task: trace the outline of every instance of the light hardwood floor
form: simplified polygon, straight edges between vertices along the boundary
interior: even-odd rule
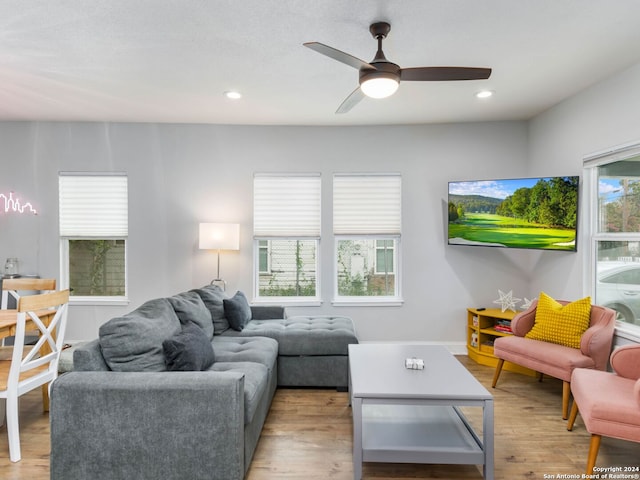
[[[566,431],[566,422],[561,417],[561,382],[548,377],[540,384],[535,378],[504,371],[495,390],[490,387],[493,368],[478,365],[464,356],[457,358],[495,395],[495,479],[544,479],[546,475],[583,474],[590,439],[579,416],[573,432]],[[333,390],[297,389],[282,389],[277,392],[246,480],[300,479],[304,480],[352,480],[352,426],[347,394]],[[0,480],[44,480],[49,478],[48,460],[50,447],[48,416],[42,413],[40,392],[33,392],[23,397],[20,411],[21,427],[22,461],[13,465],[8,458],[6,427],[0,427]],[[384,464],[368,463],[364,465],[363,479],[419,479],[479,480],[483,478],[477,466]],[[604,438],[596,465],[601,466],[640,466],[640,444]],[[481,425],[481,412],[477,409],[466,409],[467,414],[474,425]]]

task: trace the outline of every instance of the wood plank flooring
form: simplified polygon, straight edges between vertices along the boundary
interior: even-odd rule
[[[541,384],[535,378],[504,371],[495,390],[490,387],[493,368],[478,365],[464,356],[458,359],[495,395],[495,479],[544,479],[544,475],[575,474],[581,475],[584,471],[590,437],[579,416],[573,432],[566,431],[566,422],[561,417],[561,381],[546,377]],[[276,395],[246,480],[328,480],[352,480],[352,425],[347,393],[330,390],[302,389],[279,389]],[[48,462],[50,449],[48,416],[42,413],[40,391],[25,395],[21,401],[21,429],[22,461],[14,464],[9,461],[6,426],[0,427],[0,480],[45,480],[49,478]],[[363,472],[363,479],[416,479],[481,480],[483,475],[478,467],[459,465],[419,465],[366,463]],[[597,466],[640,466],[640,444],[603,438]],[[473,425],[481,425],[481,409],[465,409]]]

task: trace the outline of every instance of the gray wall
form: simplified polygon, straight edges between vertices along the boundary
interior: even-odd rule
[[[533,175],[544,173],[551,175],[562,174],[566,171],[582,171],[583,158],[590,154],[631,142],[640,142],[640,63],[633,67],[591,87],[533,119],[529,125],[529,167],[527,173]],[[584,256],[588,253],[587,237],[582,236],[578,249],[581,255],[556,259],[551,256],[540,256],[532,265],[532,289],[537,290],[547,290],[549,294],[564,298],[576,298],[589,292],[583,289]],[[581,210],[582,226],[586,224],[588,209],[585,192],[581,191]]]
[[[4,146],[0,168],[0,191],[12,190],[36,204],[39,216],[0,216],[0,264],[10,255],[20,258],[22,272],[59,277],[57,221],[57,171],[126,171],[129,176],[130,201],[129,260],[130,306],[73,306],[70,310],[68,339],[95,338],[98,326],[114,315],[128,311],[148,299],[168,295],[205,284],[215,275],[215,254],[197,249],[198,222],[225,221],[241,223],[241,251],[222,254],[221,271],[231,293],[237,289],[252,293],[252,174],[256,171],[320,171],[323,179],[323,237],[321,247],[323,306],[295,308],[296,313],[340,313],[353,317],[362,340],[415,340],[463,344],[466,306],[488,305],[497,295],[497,288],[514,289],[514,294],[528,295],[527,252],[446,246],[445,211],[448,181],[521,175],[527,164],[527,123],[519,122],[451,125],[358,127],[272,127],[142,124],[0,123],[0,142]],[[405,302],[402,307],[332,307],[331,173],[346,171],[400,171],[403,176],[403,291]]]
[[[512,250],[446,245],[445,212],[448,181],[535,175],[581,175],[584,154],[640,138],[640,91],[640,64],[589,89],[528,122],[362,127],[286,127],[138,124],[65,123],[0,123],[0,192],[13,191],[39,208],[39,216],[0,215],[0,267],[8,256],[20,257],[22,272],[59,277],[59,245],[57,223],[57,175],[59,171],[124,171],[129,174],[130,200],[129,261],[129,306],[71,306],[68,339],[95,338],[99,325],[115,315],[129,311],[147,300],[206,284],[215,274],[215,253],[197,250],[198,222],[209,221],[238,222],[242,225],[240,252],[222,254],[221,271],[231,294],[237,289],[252,293],[252,173],[258,171],[320,171],[323,176],[323,237],[321,248],[323,306],[295,308],[294,313],[327,313],[351,315],[363,341],[406,340],[443,343],[464,352],[466,306],[492,306],[498,289],[513,290],[514,296],[532,298],[542,290],[554,296],[570,299],[581,297],[584,242],[577,253]],[[333,172],[397,171],[403,174],[403,305],[398,307],[332,307],[331,176]]]

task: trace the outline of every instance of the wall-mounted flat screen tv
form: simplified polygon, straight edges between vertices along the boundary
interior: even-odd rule
[[[565,251],[577,251],[578,197],[579,176],[567,176],[565,177],[548,177],[448,182],[448,244]]]

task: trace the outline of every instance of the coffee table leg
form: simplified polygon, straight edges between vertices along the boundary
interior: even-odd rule
[[[484,480],[494,480],[494,404],[493,400],[485,400],[483,411],[483,445],[485,460],[483,471]]]
[[[353,433],[353,464],[354,480],[361,480],[362,476],[362,456],[363,452],[362,447],[362,398],[352,398]]]

